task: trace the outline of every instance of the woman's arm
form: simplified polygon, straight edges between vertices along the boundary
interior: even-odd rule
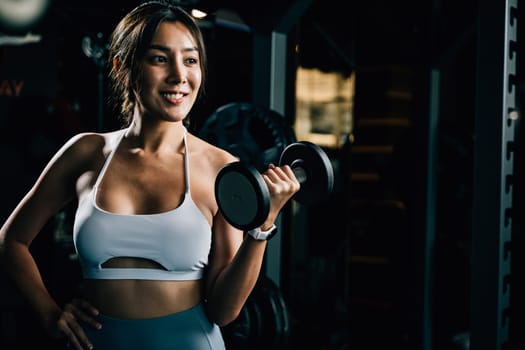
[[[76,181],[86,161],[85,153],[87,149],[85,140],[79,135],[70,140],[53,156],[40,175],[31,189],[27,193],[9,216],[0,230],[0,260],[3,270],[9,276],[41,321],[46,331],[52,336],[60,336],[57,325],[62,309],[48,291],[40,273],[38,266],[29,249],[31,244],[50,218],[74,198]]]
[[[214,235],[207,279],[207,309],[209,317],[221,327],[235,320],[254,287],[260,274],[266,247],[268,241],[258,241],[231,226],[219,212],[214,219]],[[289,166],[276,167],[271,164],[263,176],[270,193],[270,208],[268,217],[261,226],[262,231],[269,229],[275,221],[281,210],[289,200],[299,189],[299,184]]]

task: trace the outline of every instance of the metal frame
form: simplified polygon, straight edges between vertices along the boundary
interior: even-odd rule
[[[517,0],[496,1],[486,0],[480,2],[478,23],[477,56],[476,135],[474,149],[474,181],[471,283],[471,332],[470,341],[472,350],[483,349],[504,349],[509,340],[509,323],[511,256],[510,251],[512,220],[512,184],[514,155],[512,146],[514,141],[516,112],[515,107],[515,85],[512,78],[516,70],[516,53],[512,44],[516,41],[517,31]]]
[[[287,39],[288,33],[299,18],[310,5],[311,0],[299,0],[294,2],[282,16],[276,25],[268,30],[255,28],[253,50],[253,100],[254,104],[267,107],[286,117],[287,107],[286,103],[288,95],[289,77],[287,70],[289,53]],[[268,244],[265,263],[265,274],[274,281],[277,285],[281,287],[282,235],[278,234]],[[277,221],[277,226],[282,227],[282,214]]]

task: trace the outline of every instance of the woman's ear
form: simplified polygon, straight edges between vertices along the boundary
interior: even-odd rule
[[[114,72],[115,71],[119,70],[118,69],[119,63],[119,59],[117,54],[115,57],[114,55],[112,62]]]

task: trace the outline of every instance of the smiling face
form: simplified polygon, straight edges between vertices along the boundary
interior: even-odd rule
[[[119,117],[126,126],[130,124],[136,110],[144,112],[146,117],[174,120],[185,118],[184,123],[189,124],[188,113],[197,98],[204,94],[207,61],[204,40],[198,24],[189,13],[179,7],[155,1],[140,4],[120,20],[110,37],[109,52],[110,63],[112,68],[109,75],[112,92],[111,99],[119,113]],[[183,93],[183,99],[176,93]],[[197,59],[197,64],[193,64],[193,59]]]
[[[141,76],[138,82],[139,86],[138,92],[144,117],[153,118],[169,121],[181,121],[188,115],[198,96],[202,80],[202,72],[197,44],[187,27],[180,22],[162,22],[153,36],[150,44],[141,60]]]

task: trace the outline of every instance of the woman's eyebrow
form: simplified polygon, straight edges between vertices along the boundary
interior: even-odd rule
[[[167,47],[162,45],[151,45],[147,48],[150,49],[159,50],[161,51],[168,52],[172,51]]]
[[[162,51],[168,53],[172,51],[169,47],[163,45],[153,44],[149,46],[149,49],[154,49]],[[184,52],[190,52],[197,51],[199,50],[195,47],[188,47],[181,50]]]

